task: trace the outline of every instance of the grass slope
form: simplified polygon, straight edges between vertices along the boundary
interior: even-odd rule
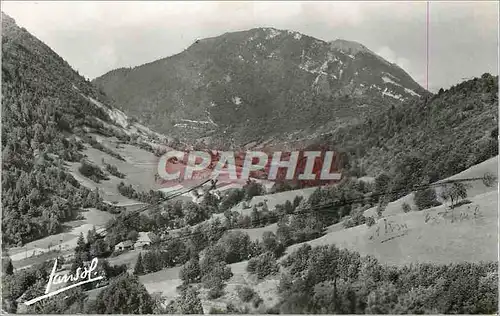
[[[490,173],[498,177],[498,155],[483,162],[473,166],[457,174],[443,180],[454,180],[470,178],[476,178],[483,177],[486,173]],[[382,215],[386,217],[403,213],[402,206],[405,202],[409,204],[414,212],[417,208],[414,201],[414,193],[411,193],[395,201],[389,203]],[[497,190],[497,186],[489,187],[485,186],[482,181],[474,181],[468,183],[472,186],[467,190],[468,196],[473,196],[484,193]],[[376,207],[372,207],[364,212],[364,216],[371,216],[376,217]],[[436,186],[436,191],[439,197],[440,188]]]
[[[451,211],[445,214],[446,209],[443,205],[423,211],[396,215],[385,218],[379,219],[375,225],[369,228],[363,225],[340,231],[329,233],[308,243],[312,246],[333,244],[359,252],[363,255],[372,255],[381,261],[388,264],[406,264],[414,262],[423,262],[446,263],[466,261],[473,262],[497,259],[497,252],[492,250],[497,248],[498,236],[498,216],[497,209],[498,194],[495,190],[469,198],[473,203],[460,206],[453,210],[453,220]],[[287,253],[289,253],[301,246],[301,243],[288,247]],[[473,213],[476,207],[480,208],[478,217],[474,218]],[[430,214],[431,220],[426,223],[426,214]]]

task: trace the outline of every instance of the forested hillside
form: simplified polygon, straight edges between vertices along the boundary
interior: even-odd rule
[[[80,93],[99,99],[104,98],[93,87],[61,58],[47,46],[22,28],[18,27],[13,19],[2,13],[2,209],[3,213],[2,226],[3,245],[19,245],[62,230],[62,223],[77,218],[79,209],[87,207],[111,208],[102,202],[99,194],[81,186],[64,168],[64,161],[79,161],[84,157],[79,151],[82,147],[82,143],[74,134],[82,135],[84,126],[100,128],[104,130],[102,121],[111,121],[105,111],[83,97]]]
[[[382,173],[391,174],[394,189],[407,189],[422,182],[432,182],[451,176],[498,154],[498,78],[485,73],[482,77],[460,83],[445,91],[441,89],[438,94],[426,100],[409,102],[399,106],[395,106],[381,114],[373,116],[362,123],[339,129],[336,133],[325,136],[319,141],[350,152],[352,167],[358,173],[376,176]]]

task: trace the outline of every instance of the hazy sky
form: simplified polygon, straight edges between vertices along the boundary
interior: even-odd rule
[[[1,9],[15,19],[17,23],[46,43],[82,74],[91,79],[115,68],[136,66],[181,52],[199,38],[215,36],[227,32],[265,26],[297,31],[327,41],[339,38],[360,42],[389,61],[397,63],[425,88],[426,84],[426,29],[429,22],[429,89],[434,91],[442,87],[446,88],[463,80],[487,72],[498,75],[498,1],[429,2],[429,18],[427,22],[426,2],[208,2],[166,2],[74,1],[68,2],[56,1],[24,2],[4,1]]]

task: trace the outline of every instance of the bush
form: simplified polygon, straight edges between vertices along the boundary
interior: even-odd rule
[[[82,138],[85,142],[89,143],[92,147],[105,153],[113,157],[122,161],[126,161],[125,160],[122,156],[103,145],[95,139],[92,137],[88,135],[83,135]]]
[[[410,212],[411,211],[411,207],[408,203],[404,202],[402,206],[403,212],[406,213]]]
[[[470,204],[473,202],[467,199],[463,199],[465,200],[460,201],[455,204],[454,203],[454,208],[461,206],[461,205]]]
[[[99,184],[100,180],[107,180],[109,179],[99,167],[92,164],[85,160],[81,160],[81,165],[78,170],[81,174]]]
[[[195,283],[199,282],[201,278],[200,274],[200,270],[199,263],[197,258],[192,258],[185,264],[183,266],[180,271],[180,277],[182,281],[186,284]]]
[[[279,241],[277,237],[273,232],[267,231],[263,233],[262,239],[262,243],[264,247],[265,251],[268,251],[274,254],[275,257],[278,258],[282,256],[285,251],[286,247]]]
[[[344,228],[348,228],[361,225],[365,223],[367,219],[363,214],[364,214],[364,208],[360,208],[356,210],[355,210],[351,216],[350,218],[346,219],[343,223]]]
[[[237,288],[237,294],[241,301],[246,302],[250,302],[254,297],[257,293],[254,290],[247,286],[243,287],[242,288],[241,286]]]
[[[263,299],[257,294],[253,297],[252,304],[254,308],[258,308],[263,302]]]
[[[212,300],[212,299],[216,299],[224,295],[224,293],[223,286],[217,286],[210,289],[207,294],[208,294],[208,298]]]
[[[366,218],[366,225],[369,227],[373,226],[374,224],[375,226],[375,219],[371,216],[367,217]]]
[[[247,183],[243,188],[245,195],[245,200],[249,201],[250,200],[255,196],[259,196],[265,194],[265,189],[263,185],[254,181],[250,181],[252,182]]]
[[[259,279],[265,278],[266,276],[271,275],[279,271],[279,267],[275,259],[273,253],[267,252],[255,258],[250,259],[247,266],[247,271],[252,274],[256,274]]]
[[[232,206],[236,205],[244,199],[245,193],[243,189],[231,189],[222,199],[219,207],[221,211],[229,210]]]
[[[426,189],[420,190],[415,193],[415,203],[419,210],[427,209],[433,207],[441,205],[441,204],[437,199],[436,193],[434,189],[432,188],[428,188]]]
[[[125,178],[125,174],[121,173],[116,166],[109,164],[105,163],[105,167],[106,171],[107,171],[112,175],[122,179]]]

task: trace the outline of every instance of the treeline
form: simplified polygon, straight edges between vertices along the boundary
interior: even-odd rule
[[[255,181],[249,181],[240,189],[236,189],[238,188],[228,190],[222,197],[220,203],[220,210],[223,212],[230,209],[234,206],[243,201],[250,201],[254,196],[258,196],[265,195],[266,191],[265,187],[261,184]]]
[[[126,175],[120,172],[116,166],[111,164],[107,163],[104,162],[105,168],[105,170],[109,172],[110,174],[114,176],[122,179],[125,178]]]
[[[282,301],[279,305],[279,312],[289,314],[318,314],[323,313],[334,314],[494,314],[498,308],[498,266],[496,262],[478,263],[459,263],[444,265],[427,263],[423,264],[413,264],[399,267],[383,265],[371,256],[363,257],[358,253],[339,249],[333,245],[314,247],[303,245],[287,257],[283,264],[286,271],[282,276],[279,287]]]
[[[148,192],[139,192],[134,189],[130,183],[127,187],[123,181],[116,186],[120,194],[131,199],[137,200],[146,203],[151,204],[155,204],[165,199],[165,195],[161,191],[157,190],[151,190]]]

